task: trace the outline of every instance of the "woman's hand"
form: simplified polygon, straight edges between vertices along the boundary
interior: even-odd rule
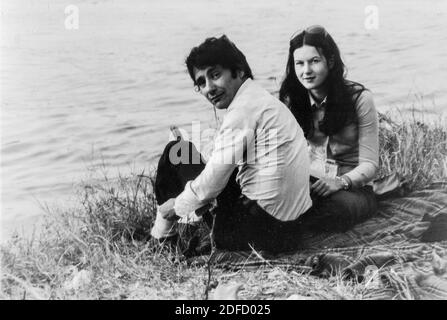
[[[168,200],[159,207],[159,209],[158,209],[164,219],[166,219],[170,221],[175,221],[179,219],[180,217],[176,215],[176,213],[174,209],[175,199],[176,198],[171,198]]]
[[[318,180],[311,186],[311,195],[323,197],[326,197],[330,195],[343,188],[342,184],[337,179],[327,178],[322,178]]]

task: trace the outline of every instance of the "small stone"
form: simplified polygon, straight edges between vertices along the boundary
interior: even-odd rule
[[[313,300],[310,297],[304,296],[297,294],[293,294],[286,299],[288,300]]]
[[[80,271],[75,271],[74,270],[72,279],[66,282],[64,286],[66,289],[71,290],[77,290],[87,285],[91,282],[91,272],[90,272],[86,270],[82,270]]]
[[[238,293],[241,289],[243,284],[237,283],[236,284],[220,285],[216,288],[212,297],[212,300],[238,300]]]
[[[276,269],[274,270],[267,275],[267,278],[271,280],[279,277],[283,275],[283,272],[280,270]]]
[[[210,282],[209,287],[210,289],[214,289],[217,288],[217,287],[219,283],[217,280],[214,280]]]

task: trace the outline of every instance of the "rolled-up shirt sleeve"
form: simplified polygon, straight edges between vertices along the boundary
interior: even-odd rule
[[[364,90],[358,99],[356,105],[356,109],[358,116],[358,128],[359,150],[359,165],[344,175],[348,176],[351,179],[353,186],[360,187],[373,180],[376,176],[379,166],[379,149],[378,126],[378,117],[371,92],[367,90]]]
[[[236,110],[231,110],[226,116],[217,136],[215,140],[215,145],[212,153],[204,169],[196,179],[187,183],[184,190],[176,199],[174,209],[177,215],[182,217],[210,202],[218,196],[226,186],[230,177],[237,166],[244,158],[248,145],[252,145],[254,139],[255,125],[250,117],[242,114]]]

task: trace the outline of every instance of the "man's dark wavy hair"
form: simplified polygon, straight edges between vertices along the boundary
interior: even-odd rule
[[[243,71],[246,78],[253,78],[252,72],[243,53],[236,47],[234,43],[229,40],[226,35],[222,35],[220,38],[212,37],[206,39],[203,43],[198,46],[193,48],[186,59],[186,63],[189,74],[195,85],[196,83],[194,76],[194,68],[201,69],[211,66],[219,65],[226,69],[231,70],[233,78],[237,76],[237,71]]]
[[[334,40],[324,28],[320,27],[318,32],[309,32],[303,31],[291,39],[289,49],[288,58],[285,77],[280,89],[279,94],[280,100],[286,104],[292,112],[303,130],[306,138],[313,132],[312,113],[308,91],[299,81],[295,72],[294,51],[304,45],[314,46],[328,61],[332,60],[333,65],[329,72],[326,82],[328,92],[326,110],[324,118],[319,125],[320,130],[328,135],[332,135],[336,133],[347,124],[356,120],[355,101],[366,88],[361,84],[346,80],[346,69],[341,57],[339,49]]]

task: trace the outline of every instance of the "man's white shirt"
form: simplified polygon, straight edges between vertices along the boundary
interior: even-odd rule
[[[309,159],[307,145],[302,130],[288,108],[264,89],[259,86],[251,79],[247,79],[240,87],[232,102],[229,106],[221,127],[214,143],[214,149],[204,169],[196,179],[187,183],[184,190],[176,199],[174,207],[177,215],[183,217],[213,200],[222,192],[235,168],[239,168],[236,179],[241,188],[242,194],[252,200],[256,200],[259,206],[274,217],[282,221],[294,220],[309,209],[312,204],[309,192]]]

